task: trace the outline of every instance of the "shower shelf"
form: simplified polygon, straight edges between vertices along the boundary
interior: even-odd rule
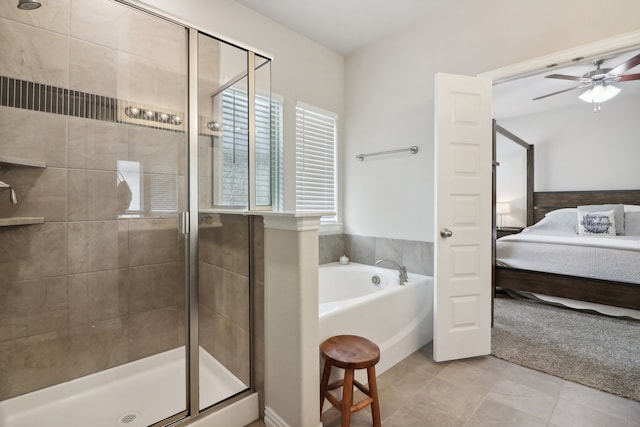
[[[47,166],[46,162],[31,160],[23,159],[14,157],[4,156],[0,156],[0,167],[6,166],[21,167],[47,168],[45,167]]]
[[[41,224],[45,222],[43,217],[14,217],[10,218],[0,218],[0,227],[16,226],[27,225]]]

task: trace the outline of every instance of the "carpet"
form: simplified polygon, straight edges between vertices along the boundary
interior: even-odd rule
[[[631,319],[614,318],[588,312],[583,312],[530,301],[521,301],[506,297],[496,297],[494,324],[492,332],[492,354],[497,357],[519,365],[534,369],[568,380],[624,397],[640,401],[640,321]]]

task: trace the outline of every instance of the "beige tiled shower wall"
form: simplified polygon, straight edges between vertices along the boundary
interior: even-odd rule
[[[153,186],[164,182],[177,204],[176,210],[184,209],[184,197],[177,194],[184,187],[186,136],[183,132],[0,106],[0,156],[47,162],[47,168],[1,167],[0,180],[15,186],[19,203],[11,206],[6,192],[0,193],[0,217],[45,217],[45,224],[0,228],[0,401],[18,395],[181,346],[185,344],[184,281],[184,249],[176,214],[160,215],[149,210]],[[0,75],[90,93],[178,112],[186,111],[186,46],[184,29],[107,0],[57,0],[31,12],[19,11],[13,2],[0,3]],[[142,171],[143,213],[137,218],[118,218],[117,160],[137,161]]]
[[[200,214],[199,244],[200,274],[199,278],[200,290],[199,320],[200,326],[200,345],[216,359],[246,384],[250,384],[250,343],[249,288],[250,284],[249,271],[249,225],[250,217],[239,215]]]
[[[340,256],[347,255],[351,261],[362,264],[373,265],[377,260],[385,258],[391,259],[405,265],[409,272],[431,276],[433,275],[433,242],[426,242],[345,234],[335,234],[333,235],[321,235],[319,241],[319,263],[323,264],[338,261]],[[387,263],[382,267],[391,268]]]
[[[227,214],[200,214],[199,244],[200,272],[199,338],[201,346],[245,384],[250,385],[250,363],[254,363],[254,388],[258,391],[262,413],[264,406],[264,229],[262,217]],[[253,257],[250,262],[249,243],[250,226],[253,228]],[[252,270],[254,277],[254,292],[250,293],[250,276]],[[253,352],[251,355],[251,330],[253,326]],[[249,297],[253,297],[252,308],[249,302]],[[253,269],[249,268],[253,261]]]
[[[265,291],[264,256],[264,222],[262,217],[255,216],[253,220],[254,237],[253,242],[254,255],[252,260],[254,264],[253,273],[254,273],[253,294],[253,352],[252,357],[254,380],[253,388],[258,391],[259,399],[259,413],[264,415],[265,403],[265,322],[264,314],[265,302],[264,297]]]

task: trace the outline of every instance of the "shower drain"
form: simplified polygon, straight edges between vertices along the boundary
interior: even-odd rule
[[[140,413],[136,412],[131,412],[120,416],[117,421],[117,425],[121,425],[130,426],[137,424],[137,422],[140,416]]]

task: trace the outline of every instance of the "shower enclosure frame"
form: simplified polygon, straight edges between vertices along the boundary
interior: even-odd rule
[[[254,392],[252,388],[255,384],[255,372],[253,359],[250,363],[250,383],[248,389],[238,394],[204,409],[200,409],[199,376],[199,265],[199,175],[198,138],[199,134],[198,81],[198,35],[203,34],[247,52],[247,74],[249,134],[248,147],[249,178],[248,205],[249,211],[272,211],[272,205],[256,205],[256,183],[255,164],[256,158],[255,141],[255,98],[256,94],[255,75],[256,52],[252,49],[235,44],[186,24],[167,17],[160,12],[149,10],[146,5],[141,5],[125,0],[115,1],[180,25],[187,31],[188,84],[187,123],[188,140],[187,153],[187,188],[185,193],[187,210],[179,213],[179,231],[185,238],[185,285],[186,291],[185,306],[188,341],[186,345],[186,410],[158,422],[150,427],[162,427],[176,422],[180,425],[205,417],[219,409],[240,400]],[[254,318],[254,252],[253,244],[249,244],[249,322],[253,330]],[[249,349],[250,358],[254,357],[254,331],[250,335]],[[249,222],[248,241],[253,243],[254,231],[253,222]],[[272,57],[261,52],[259,56],[270,62]],[[238,214],[242,214],[244,209],[238,209]]]
[[[188,244],[185,247],[185,283],[187,288],[186,309],[188,330],[187,355],[187,414],[176,414],[176,420],[188,421],[205,416],[217,409],[215,404],[210,408],[200,409],[199,378],[199,268],[198,264],[199,256],[199,172],[198,129],[199,125],[198,90],[198,34],[210,35],[190,26],[184,26],[188,33],[188,111],[187,188],[186,192],[188,211],[181,213],[181,230]],[[255,141],[255,99],[256,93],[255,74],[256,52],[246,48],[233,45],[247,52],[248,137],[249,188],[248,195],[249,211],[271,210],[273,206],[256,206],[256,181],[255,164],[256,158]],[[254,224],[250,221],[248,230],[249,248],[249,322],[253,330],[254,272],[254,249],[252,244],[254,235]],[[241,399],[252,392],[251,388],[255,383],[253,360],[250,362],[250,388],[226,400],[225,403]],[[253,359],[254,351],[254,336],[252,331],[249,346],[249,354]],[[261,54],[264,59],[271,61],[271,57]],[[242,214],[243,210],[239,209],[237,214]],[[164,420],[162,426],[170,420]]]
[[[108,0],[109,3],[136,10],[154,18],[177,25],[181,43],[186,43],[186,58],[181,47],[180,52],[186,66],[186,90],[181,85],[178,100],[184,92],[184,122],[181,132],[186,132],[182,137],[179,154],[186,156],[186,161],[181,156],[179,162],[185,167],[184,172],[176,174],[178,180],[184,179],[184,186],[176,191],[177,211],[171,211],[170,216],[178,219],[176,246],[184,243],[184,266],[173,270],[184,277],[184,305],[178,309],[178,317],[186,321],[177,328],[187,336],[179,340],[177,349],[184,352],[185,372],[176,387],[184,387],[186,401],[180,403],[180,407],[171,409],[172,414],[168,411],[156,418],[167,417],[158,421],[149,421],[153,427],[188,424],[211,415],[250,396],[257,407],[255,356],[254,294],[256,277],[255,272],[254,223],[253,216],[272,209],[273,200],[268,204],[257,204],[256,161],[256,98],[257,94],[256,71],[266,64],[270,67],[264,76],[268,85],[267,93],[271,96],[271,56],[215,35],[169,16],[161,11],[137,0]],[[209,319],[200,319],[203,310],[199,307],[203,300],[211,300],[200,295],[200,235],[199,216],[204,206],[200,206],[200,182],[199,129],[200,115],[198,99],[199,95],[199,39],[200,35],[214,40],[222,45],[238,49],[239,65],[246,58],[248,126],[248,183],[247,206],[239,209],[225,209],[222,213],[243,216],[248,219],[243,225],[246,229],[248,244],[241,257],[247,256],[246,272],[242,290],[248,294],[242,294],[242,308],[248,307],[247,314],[243,313],[243,321],[247,319],[246,336],[241,336],[241,353],[245,354],[248,348],[248,360],[243,357],[237,360],[246,361],[248,366],[241,366],[240,387],[211,403],[205,402],[201,408],[200,377],[201,326]],[[217,335],[204,333],[204,337]],[[218,283],[213,280],[205,283]],[[72,91],[71,87],[64,90]],[[213,57],[221,60],[220,56]]]
[[[115,0],[119,3],[132,7],[182,26],[187,33],[188,86],[187,119],[187,188],[185,193],[187,210],[179,213],[179,231],[185,240],[185,304],[188,341],[186,345],[186,410],[158,422],[150,427],[160,427],[175,423],[188,423],[214,413],[217,409],[239,401],[255,392],[255,372],[253,360],[250,361],[250,384],[247,390],[204,409],[200,409],[199,376],[199,265],[199,159],[198,144],[199,128],[198,85],[198,36],[202,34],[245,51],[247,56],[248,136],[249,169],[248,212],[272,211],[273,198],[270,205],[256,205],[256,178],[255,167],[256,161],[255,138],[256,122],[255,117],[256,77],[256,51],[250,48],[226,41],[221,37],[212,35],[205,31],[166,16],[160,11],[152,11],[145,5],[127,0]],[[254,239],[254,223],[250,221],[248,233],[249,247],[249,323],[254,329],[254,248],[252,243]],[[250,335],[249,352],[250,358],[254,358],[255,340],[253,329]],[[260,51],[259,56],[270,62],[272,57]],[[243,214],[244,209],[237,209],[237,214]]]

